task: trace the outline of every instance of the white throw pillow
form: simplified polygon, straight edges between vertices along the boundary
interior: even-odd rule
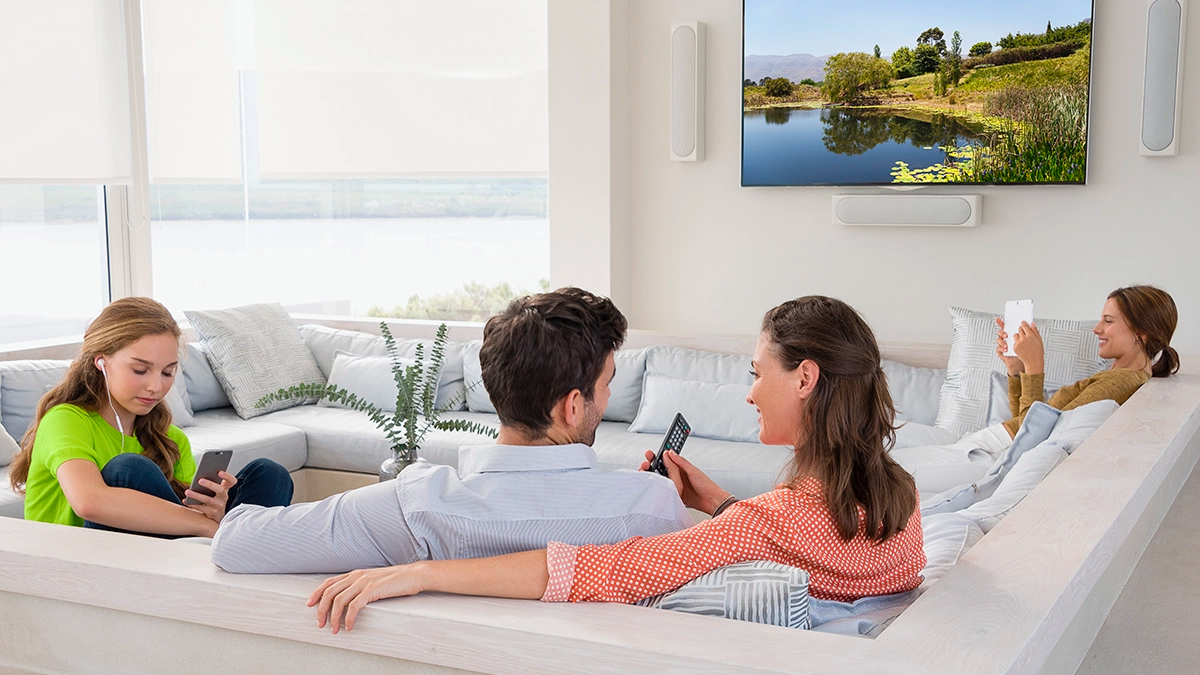
[[[923,582],[920,588],[923,591],[938,580],[972,548],[984,535],[983,530],[972,520],[959,513],[941,513],[922,517],[922,526],[924,541],[924,550],[927,560],[926,566],[922,571]]]
[[[19,444],[7,432],[1,425],[0,427],[0,467],[8,466],[14,457],[20,450]]]
[[[1009,398],[1009,378],[1006,371],[998,371],[991,374],[991,388],[989,396],[987,426],[1001,424],[1013,418]],[[1057,391],[1057,388],[1045,388],[1043,392],[1043,400],[1048,402]]]
[[[387,356],[386,343],[381,336],[355,331],[332,328],[316,324],[306,324],[298,327],[318,366],[327,379],[331,376],[336,353],[340,351],[348,354],[366,356]],[[460,410],[465,408],[463,361],[464,342],[447,342],[441,372],[438,379],[437,406],[442,409],[457,400],[456,405],[449,409]],[[415,359],[418,345],[423,346],[423,359],[427,362],[432,361],[433,340],[409,339],[397,339],[395,353],[401,359]]]
[[[618,350],[614,355],[616,374],[610,385],[610,398],[603,419],[609,421],[632,422],[637,415],[642,395],[642,379],[646,370],[647,348],[632,350]],[[462,360],[463,379],[465,386],[476,385],[466,393],[466,408],[472,412],[495,413],[495,408],[482,382],[481,366],[479,357],[482,341],[474,340],[464,344]]]
[[[307,403],[316,403],[314,399],[280,400],[259,408],[254,405],[265,395],[299,384],[325,384],[325,379],[293,320],[281,305],[273,303],[210,311],[186,311],[185,315],[203,342],[215,375],[239,416],[246,419]]]
[[[184,385],[187,390],[189,408],[193,414],[205,410],[229,407],[231,404],[215,375],[208,360],[207,351],[201,343],[194,342],[187,345],[185,358],[183,364]]]
[[[881,366],[886,376],[889,390],[897,411],[896,421],[910,421],[931,426],[936,421],[940,392],[945,380],[946,369],[921,368],[883,359]]]
[[[342,388],[386,412],[395,412],[397,396],[399,392],[392,373],[390,359],[386,356],[363,356],[351,354],[337,350],[328,383]],[[345,404],[322,399],[318,406],[346,408]],[[401,366],[406,367],[417,364],[415,359],[400,359]]]
[[[748,387],[753,384],[751,357],[746,355],[721,354],[677,347],[655,345],[646,350],[646,371],[677,379],[722,384],[740,384]]]
[[[995,318],[999,315],[951,307],[953,333],[945,383],[941,390],[936,425],[962,435],[988,426],[993,372],[1007,372],[1004,364],[995,353],[997,329]],[[1045,388],[1053,390],[1091,376],[1109,365],[1098,353],[1098,340],[1091,330],[1095,322],[1052,319],[1035,319],[1045,345]]]
[[[1061,413],[1048,439],[1059,444],[1067,454],[1071,454],[1084,441],[1102,424],[1120,408],[1116,401],[1106,399],[1090,403]]]
[[[900,449],[919,446],[940,445],[948,445],[954,443],[959,439],[959,435],[949,430],[931,426],[912,421],[907,421],[900,425],[896,432],[896,442],[893,449]]]
[[[467,409],[472,412],[495,413],[495,409],[483,384],[482,379],[480,358],[481,340],[476,340],[466,343],[463,355],[463,365],[464,383],[467,388],[466,397]]]
[[[682,414],[691,426],[692,434],[698,437],[745,442],[758,442],[758,415],[754,407],[746,403],[749,385],[727,383],[723,384],[679,379],[648,371],[644,379],[642,399],[638,414],[629,431],[645,433],[665,433],[677,412]]]
[[[630,423],[636,418],[639,409],[643,386],[643,380],[646,370],[647,348],[632,350],[619,350],[614,353],[615,375],[610,384],[610,397],[603,419],[613,421]]]
[[[988,532],[1028,494],[1060,463],[1068,457],[1060,444],[1053,441],[1046,441],[1023,454],[1003,478],[990,497],[981,500],[958,513],[978,524],[983,533]]]
[[[62,380],[71,364],[69,360],[20,360],[0,362],[0,422],[14,439],[22,439],[35,416],[37,404],[47,391]]]
[[[164,398],[163,402],[169,407],[172,415],[172,423],[179,428],[194,426],[195,421],[186,398],[186,387],[182,378],[177,377],[175,383]]]

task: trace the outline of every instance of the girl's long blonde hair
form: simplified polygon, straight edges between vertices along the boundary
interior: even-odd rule
[[[179,341],[182,332],[175,320],[163,305],[149,298],[131,297],[115,301],[108,305],[90,325],[84,335],[80,356],[71,364],[63,381],[42,397],[37,406],[35,420],[22,439],[20,453],[13,459],[8,478],[14,490],[22,493],[28,479],[34,443],[40,422],[47,411],[58,405],[69,404],[97,413],[107,402],[107,389],[104,376],[95,365],[96,357],[110,355],[147,336],[170,334]],[[144,455],[159,467],[179,496],[188,487],[174,478],[174,468],[180,457],[180,448],[167,436],[172,419],[169,407],[161,401],[149,413],[136,417],[133,427],[134,435],[142,446]]]

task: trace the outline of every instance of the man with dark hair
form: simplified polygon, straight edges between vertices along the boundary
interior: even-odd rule
[[[226,514],[212,543],[212,562],[235,573],[340,573],[355,569],[390,566],[423,560],[484,557],[545,547],[549,541],[583,544],[615,543],[633,536],[652,536],[689,527],[693,523],[670,480],[649,472],[600,472],[591,445],[609,400],[609,385],[615,373],[613,353],[624,341],[627,322],[611,301],[573,287],[514,300],[503,312],[487,321],[480,356],[483,382],[501,421],[496,445],[460,448],[459,468],[418,462],[404,470],[396,480],[360,488],[316,502],[271,508],[241,506]]]

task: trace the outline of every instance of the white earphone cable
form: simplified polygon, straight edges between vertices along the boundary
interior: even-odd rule
[[[98,365],[99,365],[106,384],[106,392],[111,409],[116,419],[118,429],[121,434],[121,452],[123,452],[125,438],[125,434],[120,416],[117,412],[111,396],[106,369],[103,359],[98,359]]]

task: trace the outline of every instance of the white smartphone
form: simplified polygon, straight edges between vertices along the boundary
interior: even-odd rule
[[[1005,332],[1008,334],[1006,356],[1017,356],[1013,350],[1014,337],[1023,322],[1027,322],[1032,325],[1034,321],[1033,314],[1033,303],[1032,299],[1008,301],[1006,304],[1004,318]]]
[[[221,471],[227,471],[232,457],[232,450],[216,450],[205,452],[202,456],[189,490],[211,497],[215,494],[212,490],[199,484],[199,480],[203,478],[219,484],[222,479],[217,475]],[[200,503],[190,498],[185,498],[184,505],[194,505]]]

